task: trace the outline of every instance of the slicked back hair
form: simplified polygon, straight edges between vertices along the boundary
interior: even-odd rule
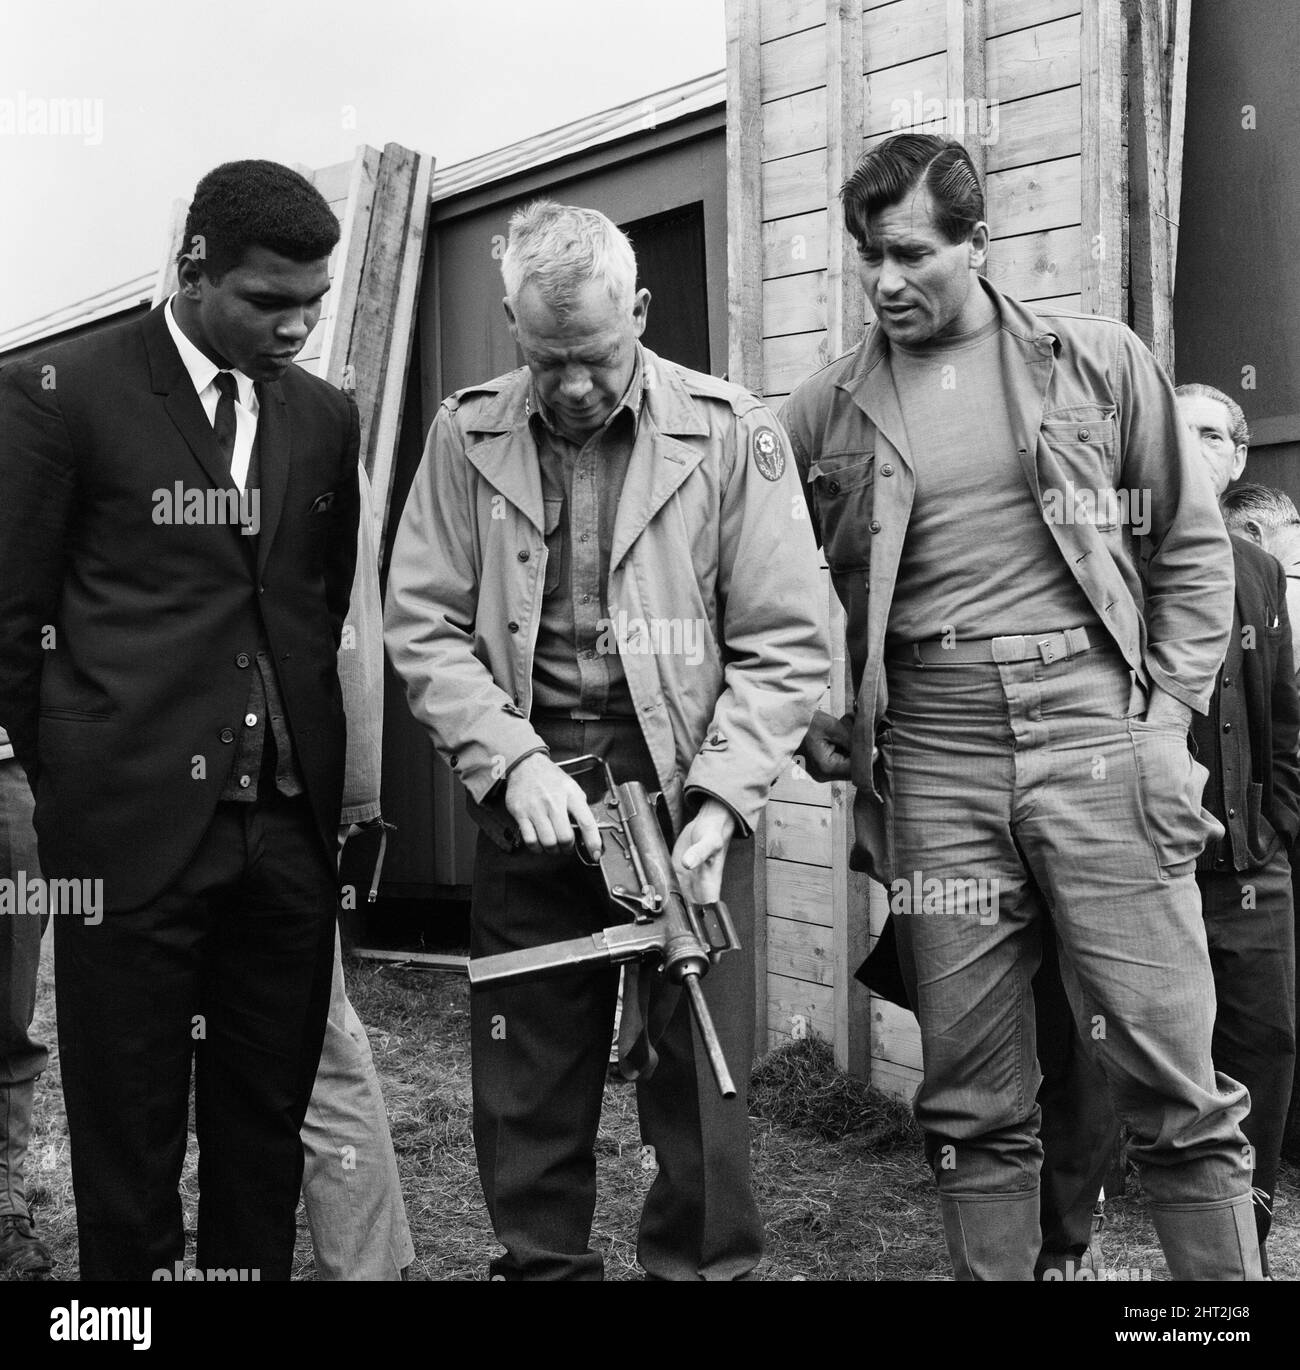
[[[1221,403],[1226,409],[1229,420],[1229,435],[1234,448],[1241,446],[1249,446],[1250,434],[1247,421],[1240,405],[1223,391],[1203,383],[1186,383],[1176,387],[1175,392],[1176,396],[1201,397]]]
[[[965,147],[959,141],[936,135],[907,133],[897,135],[865,153],[840,190],[847,229],[860,247],[865,241],[869,219],[882,210],[898,203],[915,188],[923,184],[933,197],[937,229],[951,244],[968,240],[976,224],[984,219],[984,197],[975,168]]]
[[[1300,513],[1291,499],[1282,490],[1253,483],[1242,483],[1228,490],[1219,501],[1225,523],[1231,532],[1239,532],[1251,521],[1267,532],[1274,532],[1287,526],[1300,525]]]
[[[542,200],[516,212],[510,220],[508,244],[502,260],[502,275],[508,301],[513,309],[521,288],[531,283],[558,319],[566,319],[583,288],[592,281],[603,286],[615,304],[631,306],[636,287],[636,258],[629,238],[600,211]]]
[[[328,256],[341,237],[338,221],[319,191],[303,175],[281,164],[263,160],[246,160],[224,163],[206,174],[199,183],[188,211],[183,240],[176,260],[192,255],[209,279],[217,280],[228,270],[239,265],[248,249],[258,245],[296,262],[312,262]]]

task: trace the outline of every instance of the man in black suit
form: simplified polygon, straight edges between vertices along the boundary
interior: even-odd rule
[[[42,872],[102,893],[102,920],[55,916],[57,1007],[83,1279],[174,1278],[185,1252],[178,1184],[185,1153],[190,1062],[194,1059],[200,1188],[197,1266],[267,1280],[289,1278],[303,1161],[299,1133],[316,1070],[329,994],[336,901],[335,849],[346,736],[335,662],[356,554],[358,418],[351,400],[292,364],[319,317],[338,226],[322,196],[297,172],[261,161],[223,164],[200,181],[187,221],[175,296],[140,321],[33,356],[0,372],[0,617],[9,643],[0,665],[0,716],[33,788]]]

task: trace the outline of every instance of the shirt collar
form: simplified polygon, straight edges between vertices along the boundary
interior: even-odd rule
[[[195,345],[185,334],[176,321],[173,311],[176,297],[174,293],[168,300],[164,313],[167,327],[197,394],[201,396],[214,381],[221,369],[202,352]],[[247,411],[256,412],[258,408],[254,381],[239,370],[231,369],[236,382],[238,400]]]
[[[630,413],[634,428],[638,422],[645,395],[645,379],[642,347],[639,342],[635,346],[635,357],[633,371],[623,395],[598,431],[607,431],[624,409]],[[551,415],[537,391],[535,379],[530,378],[528,392],[525,402],[525,412],[530,422],[536,417],[550,433],[561,435]]]

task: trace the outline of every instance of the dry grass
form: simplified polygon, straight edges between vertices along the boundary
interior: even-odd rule
[[[757,1273],[767,1280],[946,1280],[949,1276],[931,1177],[920,1155],[919,1136],[906,1107],[835,1071],[826,1044],[811,1040],[792,1044],[766,1058],[755,1071],[751,1095],[755,1188],[767,1225],[767,1253]],[[460,977],[369,962],[349,962],[347,972],[352,1000],[367,1027],[385,1091],[416,1253],[412,1280],[482,1279],[496,1246],[479,1192],[470,1129],[467,983]],[[640,1207],[651,1178],[642,1168],[633,1088],[611,1083],[606,1092],[597,1149],[599,1196],[592,1241],[605,1258],[607,1279],[636,1280],[635,1239]],[[54,1249],[61,1279],[76,1278],[76,1239],[66,1133],[56,1051],[39,1091],[28,1183],[42,1236]],[[1131,1179],[1127,1198],[1110,1200],[1103,1247],[1108,1267],[1151,1271],[1152,1280],[1168,1278],[1142,1198]],[[1300,1213],[1294,1168],[1285,1167],[1270,1250],[1276,1279],[1300,1279]],[[38,1033],[54,1041],[52,981],[47,944],[38,1012]],[[305,1224],[300,1219],[295,1278],[312,1279],[315,1271]],[[192,1147],[183,1182],[187,1229],[192,1232],[197,1203]]]

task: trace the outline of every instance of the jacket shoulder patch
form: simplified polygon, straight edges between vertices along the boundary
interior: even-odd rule
[[[765,426],[756,430],[753,436],[752,449],[755,464],[759,472],[766,480],[774,482],[781,478],[785,470],[785,453],[775,431],[770,427]]]

